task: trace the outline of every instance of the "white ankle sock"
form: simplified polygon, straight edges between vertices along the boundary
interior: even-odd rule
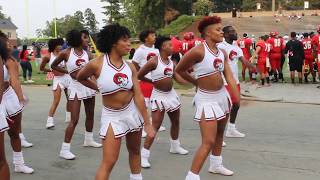
[[[23,133],[19,133],[19,135],[20,139],[26,140],[25,139],[25,137]]]
[[[215,165],[213,166],[221,165],[222,164],[222,160],[223,160],[222,156],[215,156],[211,154],[210,157],[210,164]]]
[[[229,123],[228,126],[229,129],[235,129],[236,128],[235,124],[231,123]]]
[[[197,174],[192,173],[194,172],[189,171],[187,175],[188,180],[190,179],[191,180],[191,179],[194,180],[200,180],[200,176]]]
[[[142,174],[140,173],[138,174],[130,174],[130,180],[143,180]]]
[[[66,150],[70,151],[71,145],[71,143],[67,143],[63,142],[62,145],[61,150],[64,150],[62,151]]]
[[[141,156],[146,157],[150,157],[150,150],[146,149],[143,147],[141,150]]]
[[[24,164],[24,162],[23,153],[21,152],[14,152],[13,150],[13,164],[16,165],[20,165]]]

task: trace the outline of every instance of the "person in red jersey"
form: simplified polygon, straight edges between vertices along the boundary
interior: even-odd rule
[[[313,79],[313,83],[317,82],[316,81],[315,76],[316,78],[316,74],[313,69],[314,69],[313,65],[314,59],[314,57],[312,53],[312,40],[307,32],[303,34],[304,37],[303,41],[302,41],[304,49],[305,56],[304,65],[305,69],[309,69],[307,73],[304,74],[305,79],[305,83],[308,83],[308,76],[311,72]]]
[[[246,33],[244,33],[242,38],[237,41],[238,46],[240,47],[243,53],[245,60],[249,61],[248,60],[250,59],[251,55],[250,51],[252,46],[252,41],[248,36]],[[245,73],[247,68],[245,64],[243,62],[242,65],[242,80],[245,81]],[[254,72],[250,72],[250,69],[249,71],[249,77],[251,82],[252,80],[252,73]]]
[[[284,48],[283,44],[283,39],[278,37],[278,32],[272,32],[270,33],[270,37],[267,41],[268,44],[270,44],[270,53],[269,55],[271,67],[271,72],[273,73],[274,77],[274,82],[278,82],[278,73],[279,75],[279,79],[283,79],[283,77],[281,69],[281,59]]]
[[[192,37],[193,39],[193,35],[194,36],[192,32],[188,32],[184,33],[182,42],[180,43],[182,43],[182,47],[181,52],[183,55],[187,53],[188,51],[194,47],[193,42],[194,44]]]
[[[313,36],[312,41],[313,49],[313,53],[314,57],[318,60],[316,60],[318,68],[318,73],[320,73],[320,24],[317,29],[318,34]]]
[[[267,85],[270,85],[270,80],[269,80],[267,64],[268,52],[268,46],[266,42],[267,38],[267,36],[261,36],[258,42],[257,41],[256,49],[253,55],[250,60],[252,63],[257,57],[257,64],[258,70],[260,74],[261,84],[263,87],[265,84],[265,80],[267,81]]]

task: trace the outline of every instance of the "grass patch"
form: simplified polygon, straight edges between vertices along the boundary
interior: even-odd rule
[[[197,20],[201,18],[200,16],[194,16],[182,15],[168,25],[166,27],[159,30],[158,31],[159,34],[168,36],[171,35],[176,35]]]

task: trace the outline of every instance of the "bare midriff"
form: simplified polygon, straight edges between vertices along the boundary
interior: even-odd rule
[[[108,108],[117,110],[118,109],[122,109],[122,108],[127,106],[131,101],[133,97],[133,92],[132,90],[128,91],[125,91],[124,90],[111,94],[107,95],[103,95],[102,98],[103,105]]]
[[[163,79],[162,79],[158,81],[153,82],[154,88],[155,88],[161,91],[167,92],[171,91],[171,90],[173,86],[173,82],[172,78],[168,77]]]
[[[199,88],[203,90],[212,91],[217,91],[221,89],[224,85],[224,84],[221,73],[217,73],[197,79],[197,83],[198,87]]]

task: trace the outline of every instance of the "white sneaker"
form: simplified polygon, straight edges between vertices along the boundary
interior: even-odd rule
[[[185,179],[186,180],[200,180],[200,176],[195,174],[190,171],[189,171]]]
[[[33,80],[29,80],[26,82],[30,83],[34,83],[34,81]]]
[[[231,170],[229,170],[223,166],[223,160],[222,156],[216,156],[210,155],[210,165],[208,170],[210,173],[219,174],[226,176],[230,176],[234,174]]]
[[[160,126],[159,131],[158,129],[159,132],[166,131],[166,128],[164,126]]]
[[[102,147],[102,144],[95,142],[92,138],[92,140],[85,139],[84,142],[83,146],[86,147],[91,147],[98,148]]]
[[[235,128],[228,128],[226,133],[226,137],[233,138],[241,138],[245,137],[245,134],[244,134],[240,132]]]
[[[59,155],[60,157],[65,159],[68,160],[73,160],[77,157],[75,155],[68,150],[61,150]]]
[[[188,151],[182,147],[179,140],[174,140],[170,139],[170,145],[171,143],[170,149],[170,153],[176,154],[185,155],[189,153],[189,151]]]
[[[150,168],[151,166],[150,161],[149,163],[150,151],[144,148],[142,148],[141,151],[141,167],[144,168]]]
[[[210,173],[219,174],[226,176],[231,176],[235,173],[234,172],[226,168],[222,165],[220,166],[216,166],[218,167],[212,166],[210,166],[208,170]]]
[[[226,144],[223,140],[222,147],[226,147]]]
[[[21,146],[25,148],[28,148],[33,146],[33,144],[28,142],[25,137],[21,132],[19,135],[21,142]]]
[[[14,172],[28,174],[32,174],[34,171],[35,170],[29,167],[24,164],[19,165],[15,164],[17,165],[14,165]]]
[[[98,148],[102,147],[102,144],[95,142],[93,138],[93,133],[91,132],[87,132],[86,130],[85,135],[85,137],[83,146],[86,147],[91,147]]]
[[[145,131],[143,127],[142,134],[142,138],[146,138],[147,137],[147,133]]]
[[[50,129],[54,127],[55,126],[54,123],[54,119],[52,117],[48,117],[46,127],[46,129]]]

